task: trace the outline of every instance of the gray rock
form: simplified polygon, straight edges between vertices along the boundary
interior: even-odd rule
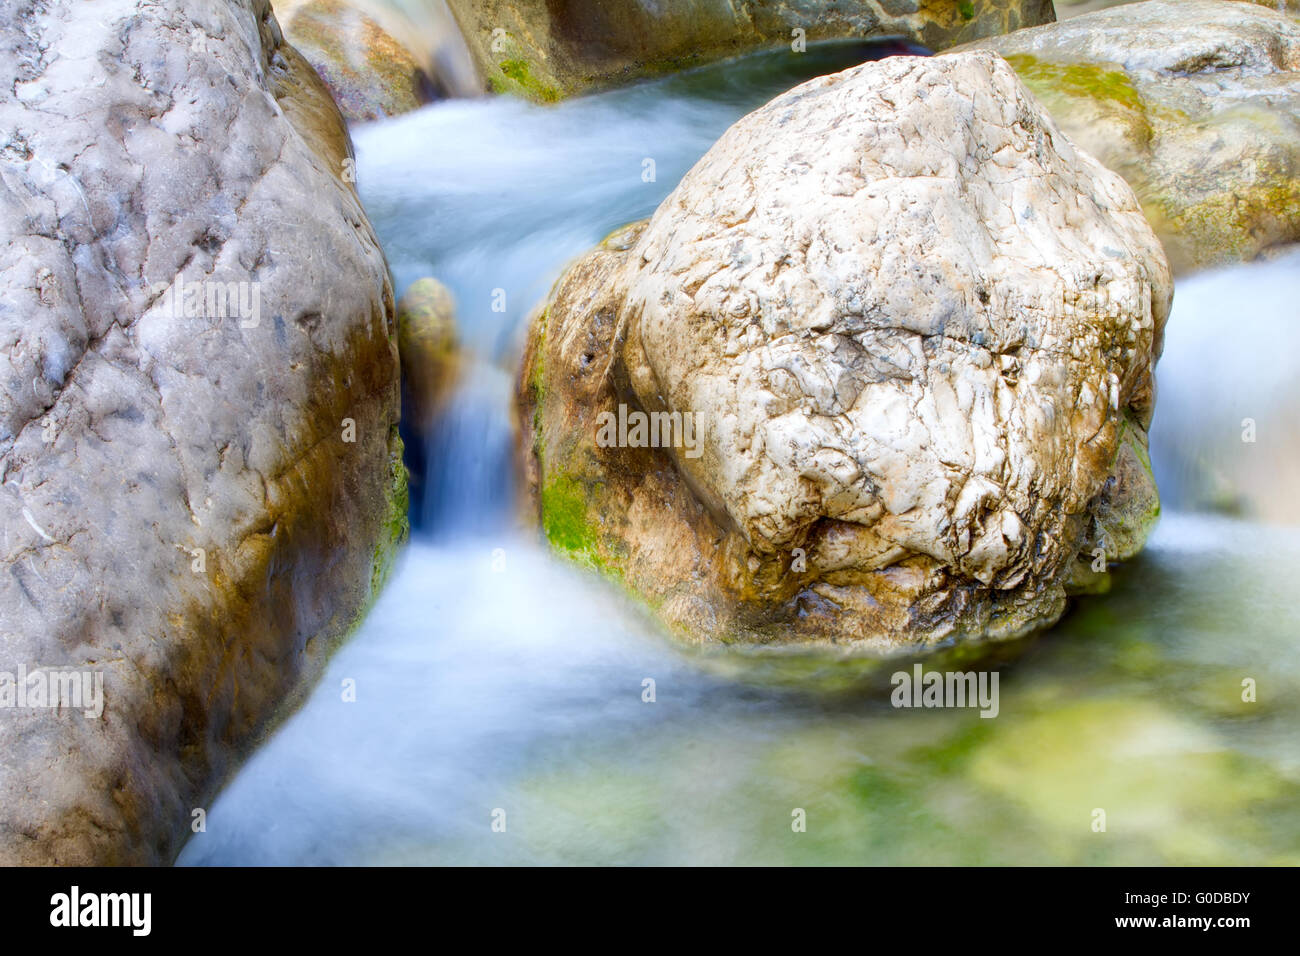
[[[341,117],[311,68],[283,40],[266,0],[180,0],[164,5],[136,0],[14,0],[0,9],[0,235],[0,812],[0,863],[159,863],[172,858],[193,817],[278,710],[288,708],[371,598],[405,526],[404,479],[396,430],[398,379],[392,294],[382,253],[348,177],[351,151]],[[17,705],[8,674],[63,667],[103,676],[102,714]]]

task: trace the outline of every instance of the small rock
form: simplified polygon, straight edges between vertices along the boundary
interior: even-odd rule
[[[416,280],[398,302],[398,327],[403,385],[403,419],[409,428],[423,433],[430,425],[455,373],[457,338],[454,300],[449,290],[438,280],[428,277]]]

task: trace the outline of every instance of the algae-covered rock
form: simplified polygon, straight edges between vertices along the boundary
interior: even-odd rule
[[[343,120],[310,66],[284,41],[266,0],[104,0],[92,3],[15,0],[0,7],[0,129],[4,129],[4,189],[0,191],[0,550],[0,699],[14,691],[13,675],[50,668],[102,683],[101,708],[0,707],[0,864],[155,864],[169,861],[220,783],[280,709],[291,706],[374,596],[405,530],[405,480],[397,431],[398,369],[392,297],[386,263],[354,188],[343,176],[350,149]]]
[[[560,4],[543,0],[448,0],[488,86],[543,102],[644,76],[669,72],[758,49],[791,48],[818,40],[856,37],[904,37],[936,49],[1028,26],[1053,22],[1052,0],[824,0],[670,0],[654,3],[571,0]]]
[[[1264,761],[1231,750],[1206,729],[1147,702],[1094,698],[1060,705],[1037,715],[1009,718],[969,757],[968,772],[975,783],[1017,802],[1058,837],[1063,851],[1073,845],[1075,857],[1088,840],[1150,840],[1166,858],[1211,865],[1239,859],[1243,830],[1250,830],[1250,808],[1291,795],[1294,787]],[[1204,825],[1206,819],[1238,817],[1229,829]],[[1269,863],[1289,863],[1287,850],[1278,847]]]
[[[307,60],[323,80],[344,116],[349,120],[366,121],[408,112],[435,98],[433,84],[413,53],[364,11],[346,0],[276,0],[274,4],[286,38]]]
[[[1147,0],[972,44],[969,48],[994,50],[1007,58],[1072,140],[1128,179],[1164,244],[1176,271],[1249,258],[1270,247],[1300,240],[1300,19],[1259,5],[1228,0]]]
[[[1157,498],[1140,453],[1153,406],[1152,376],[1171,293],[1168,268],[1158,242],[1122,179],[1070,144],[1001,58],[981,53],[933,58],[892,58],[803,84],[740,121],[710,150],[648,221],[616,233],[562,276],[532,331],[521,382],[520,415],[531,482],[544,532],[555,547],[616,577],[677,631],[694,640],[834,644],[885,651],[957,637],[1009,637],[1051,622],[1062,612],[1073,565],[1105,531],[1126,557],[1141,545]]]

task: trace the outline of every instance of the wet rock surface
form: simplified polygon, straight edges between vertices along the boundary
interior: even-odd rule
[[[266,0],[156,4],[133,0],[46,3],[21,0],[0,10],[4,187],[0,193],[0,540],[0,673],[60,668],[102,675],[100,714],[9,704],[0,709],[0,863],[166,863],[218,785],[276,712],[291,705],[371,598],[405,529],[405,485],[397,436],[398,380],[392,297],[383,256],[345,171],[351,152],[343,121],[317,76],[282,36]]]
[[[802,42],[853,37],[901,37],[935,49],[1054,20],[1051,0],[978,0],[969,4],[945,0],[855,0],[851,3],[822,0],[683,0],[657,4],[607,3],[596,0],[549,3],[542,0],[449,0],[449,5],[490,88],[540,101],[553,101],[582,91],[692,66],[758,49],[786,47]]]
[[[1152,372],[1172,291],[1165,257],[1125,182],[1068,142],[1002,59],[978,53],[934,58],[892,58],[805,83],[735,124],[649,219],[613,235],[564,274],[533,327],[520,384],[521,444],[542,527],[553,546],[617,578],[686,639],[835,645],[885,652],[949,639],[1013,636],[1054,621],[1097,551],[1121,561],[1139,549],[1158,506],[1144,451],[1152,407]],[[659,417],[637,434],[632,413]]]
[[[406,113],[436,98],[438,88],[412,52],[381,26],[365,8],[340,0],[278,0],[274,6],[287,40],[305,57],[326,85],[345,118],[356,121],[366,121]]]
[[[1073,141],[1128,179],[1162,240],[1176,272],[1254,257],[1266,249],[1300,241],[1300,18],[1258,4],[1227,0],[1146,0],[1001,37],[982,40],[968,48],[994,50],[1007,58]]]

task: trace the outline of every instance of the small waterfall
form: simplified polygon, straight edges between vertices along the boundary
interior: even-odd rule
[[[507,411],[511,398],[512,381],[504,371],[477,361],[466,372],[457,390],[434,421],[426,440],[421,500],[412,503],[413,532],[437,539],[498,532],[511,520],[510,505],[513,500],[513,435]]]
[[[1273,258],[1201,272],[1178,281],[1163,354],[1157,366],[1157,401],[1151,436],[1152,463],[1166,509],[1212,509],[1288,523],[1300,523],[1300,425],[1300,384],[1294,377],[1295,356],[1300,354],[1300,327],[1295,320],[1300,294],[1300,249],[1293,249]]]

